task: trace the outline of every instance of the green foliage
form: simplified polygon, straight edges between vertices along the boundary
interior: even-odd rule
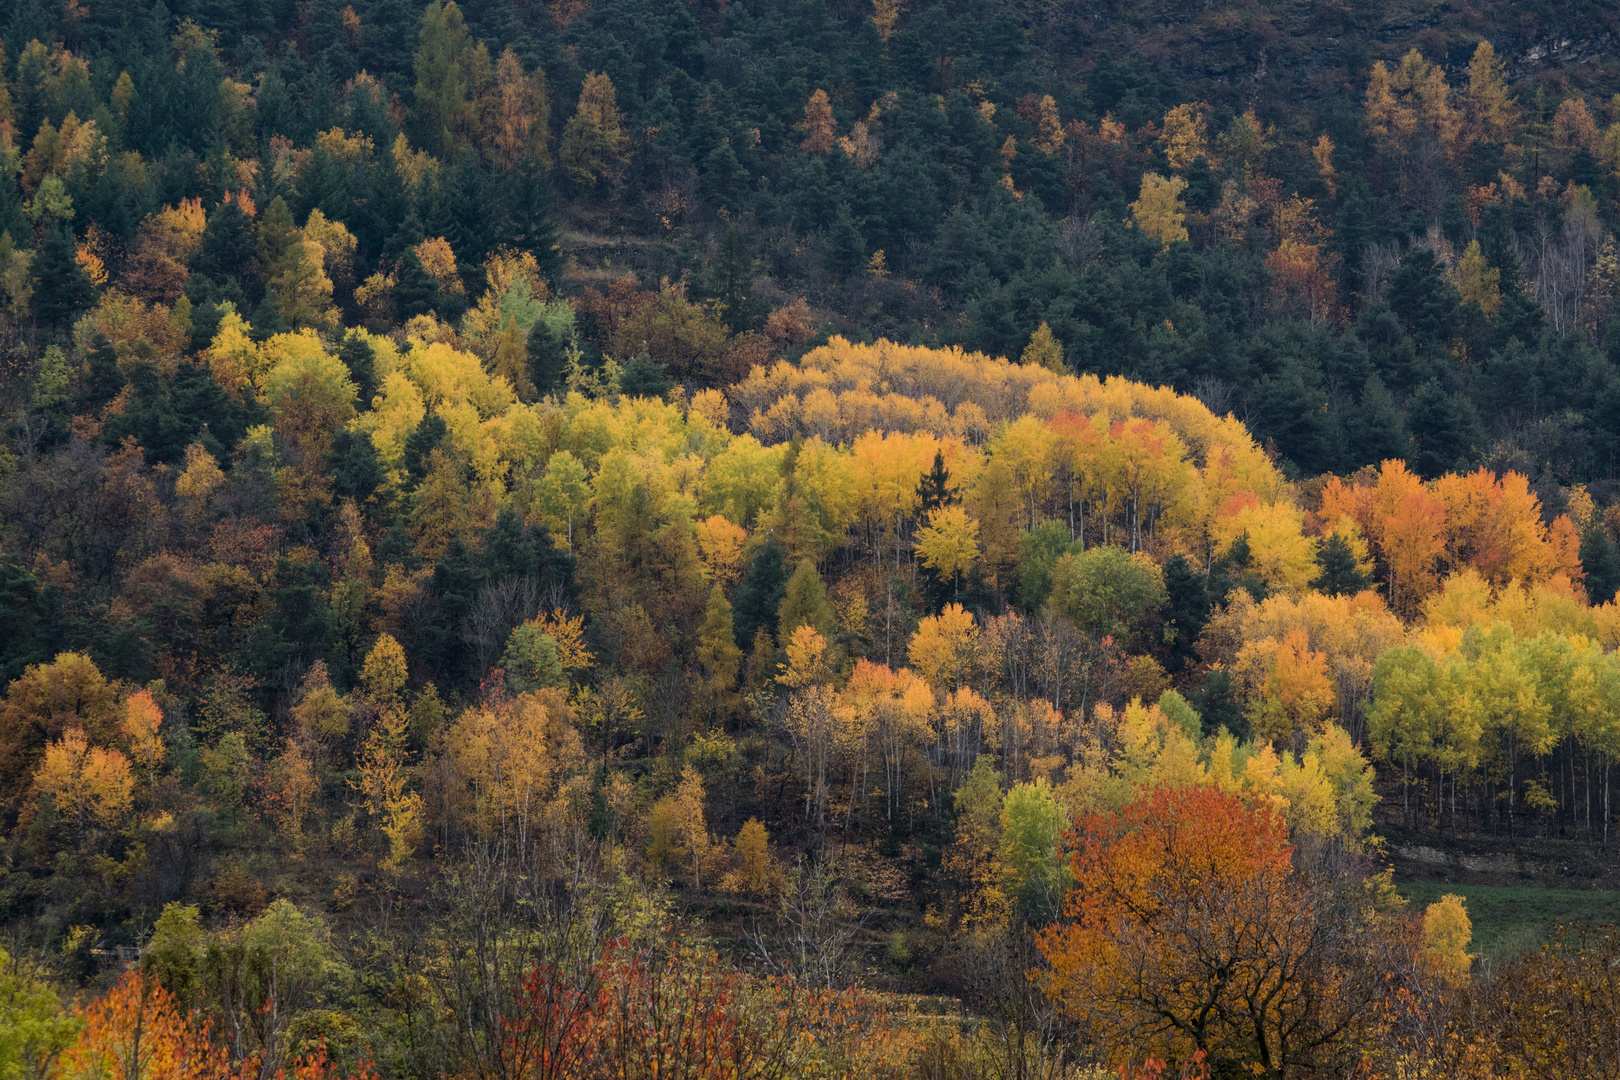
[[[0,948],[0,1076],[10,1080],[45,1075],[57,1055],[70,1044],[83,1024],[79,1018],[63,1010],[58,993],[32,964]]]
[[[1142,633],[1142,624],[1162,607],[1167,597],[1161,568],[1145,555],[1134,555],[1119,547],[1099,546],[1079,553],[1069,552],[1058,558],[1052,573],[1052,596],[1054,605],[1095,637],[1112,636],[1128,643]]]
[[[505,673],[507,686],[515,693],[526,693],[547,687],[566,686],[565,679],[555,640],[548,635],[534,622],[525,622],[514,629],[508,639],[500,663]]]

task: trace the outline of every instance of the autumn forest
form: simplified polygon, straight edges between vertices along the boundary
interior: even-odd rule
[[[0,9],[0,1080],[1103,1080],[1620,1076],[1620,433],[1620,14],[1579,0],[1446,6],[1001,0],[20,0]]]

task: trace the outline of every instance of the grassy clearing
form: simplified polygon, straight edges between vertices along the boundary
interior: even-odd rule
[[[1473,925],[1473,943],[1469,949],[1491,963],[1500,963],[1540,944],[1556,925],[1581,922],[1596,925],[1611,923],[1620,924],[1620,891],[1462,885],[1434,882],[1410,882],[1397,885],[1399,893],[1420,910],[1449,892],[1463,896]]]

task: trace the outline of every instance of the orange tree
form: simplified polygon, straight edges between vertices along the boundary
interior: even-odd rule
[[[1380,892],[1340,853],[1296,850],[1280,813],[1270,805],[1250,806],[1235,796],[1213,788],[1160,788],[1142,794],[1119,811],[1086,816],[1069,834],[1069,867],[1076,884],[1065,900],[1062,920],[1039,933],[1038,945],[1049,964],[1044,988],[1058,1006],[1080,1023],[1111,1063],[1129,1067],[1142,1054],[1188,1065],[1202,1052],[1216,1074],[1235,1073],[1280,1077],[1349,1060],[1371,1003],[1382,994],[1392,972],[1410,972],[1410,932],[1381,912]]]

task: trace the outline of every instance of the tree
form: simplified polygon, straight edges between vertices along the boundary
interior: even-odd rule
[[[126,971],[104,995],[76,1005],[73,1015],[81,1027],[78,1035],[62,1053],[58,1066],[66,1076],[103,1076],[124,1080],[205,1080],[233,1073],[225,1045],[213,1043],[200,1016],[185,1014],[170,992],[139,970]]]
[[[1500,287],[1501,273],[1498,268],[1490,266],[1483,254],[1478,239],[1470,240],[1456,267],[1454,282],[1462,305],[1472,305],[1488,318],[1494,318],[1501,309],[1502,301]]]
[[[1354,595],[1371,585],[1371,577],[1361,569],[1363,564],[1347,537],[1343,533],[1336,531],[1328,535],[1318,550],[1316,561],[1320,571],[1318,576],[1311,581],[1311,586],[1331,596],[1347,594]]]
[[[34,310],[40,322],[51,328],[62,328],[94,301],[96,289],[78,261],[72,232],[63,226],[56,226],[48,230],[32,262]]]
[[[737,865],[722,878],[720,889],[725,892],[767,896],[778,886],[781,872],[769,850],[769,836],[765,826],[752,816],[742,827],[732,843]]]
[[[979,523],[958,506],[945,506],[932,511],[929,516],[929,525],[917,531],[915,547],[925,566],[943,580],[953,582],[959,592],[963,577],[971,570],[978,556],[978,541]]]
[[[1010,871],[1010,888],[1033,922],[1048,922],[1058,915],[1064,887],[1064,880],[1060,857],[1061,840],[1067,825],[1065,814],[1045,778],[1032,783],[1018,784],[1007,792],[1001,807],[1001,834],[999,855]]]
[[[953,689],[965,682],[976,661],[979,642],[979,628],[975,625],[973,616],[959,604],[951,603],[938,615],[922,619],[908,646],[908,663],[940,694]]]
[[[929,471],[923,474],[916,487],[917,514],[925,517],[938,509],[959,502],[960,495],[949,483],[950,475],[945,462],[942,448],[936,448],[932,465]]]
[[[776,633],[778,612],[784,600],[789,573],[786,569],[786,550],[772,535],[756,551],[737,590],[734,608],[734,619],[738,646],[744,648],[751,647],[758,631],[763,630],[772,635]]]
[[[445,3],[435,0],[424,9],[419,34],[419,47],[414,58],[416,114],[426,145],[444,158],[453,158],[459,139],[473,134],[468,128],[474,116],[474,107],[469,98],[477,90],[471,84],[473,73],[469,69],[475,51],[458,6],[453,0]]]
[[[1065,921],[1042,930],[1036,942],[1052,968],[1044,983],[1048,996],[1069,1016],[1084,1023],[1112,1063],[1124,1064],[1142,1052],[1185,1064],[1202,1051],[1216,1071],[1281,1077],[1358,1055],[1357,1023],[1385,991],[1386,948],[1357,886],[1353,902],[1337,904],[1330,889],[1294,870],[1286,824],[1270,804],[1251,807],[1235,796],[1211,787],[1156,787],[1116,811],[1092,814],[1077,823],[1067,864],[1076,884],[1062,905]]]
[[[567,686],[556,643],[542,628],[538,620],[531,620],[521,624],[510,633],[500,664],[505,674],[507,685],[513,692],[521,694],[548,687]]]
[[[836,616],[828,601],[826,587],[813,562],[806,560],[801,562],[785,586],[782,602],[777,612],[776,629],[779,638],[785,642],[799,626],[809,625],[825,638],[832,638],[836,628]]]
[[[1472,924],[1466,910],[1465,898],[1455,894],[1446,894],[1424,910],[1422,935],[1424,958],[1436,968],[1452,986],[1466,984],[1473,956],[1466,951],[1472,936]]]
[[[742,651],[737,645],[732,606],[726,599],[723,589],[717,582],[711,589],[699,635],[696,651],[696,657],[703,670],[705,687],[712,700],[718,704],[726,699],[735,687]]]
[[[0,949],[0,1077],[43,1077],[49,1075],[56,1059],[73,1041],[83,1025],[82,1017],[63,1009],[57,993],[33,965]]]
[[[1186,208],[1180,197],[1187,187],[1187,181],[1180,177],[1166,178],[1150,171],[1143,176],[1138,200],[1129,205],[1135,225],[1167,249],[1172,243],[1189,239],[1184,223]]]
[[[1132,554],[1119,547],[1103,545],[1079,553],[1067,552],[1059,558],[1053,573],[1052,601],[1057,610],[1072,619],[1082,629],[1096,638],[1111,636],[1121,639],[1130,639],[1142,634],[1144,621],[1162,606],[1166,598],[1162,570],[1145,554]]]
[[[1020,363],[1042,367],[1059,375],[1067,373],[1062,346],[1057,340],[1047,323],[1043,320],[1034,332],[1020,357]]]
[[[528,375],[536,395],[541,397],[554,392],[560,387],[566,374],[569,361],[566,342],[551,328],[544,317],[534,323],[525,344],[528,358]]]
[[[837,127],[827,92],[819,88],[812,93],[805,106],[803,119],[798,126],[805,136],[800,145],[801,152],[811,155],[825,157],[831,154],[836,145],[837,137]]]
[[[130,695],[125,704],[125,718],[121,732],[127,740],[136,765],[146,772],[149,787],[155,780],[155,770],[163,761],[165,750],[161,730],[163,714],[149,690],[143,689]]]
[[[586,74],[575,112],[565,125],[559,152],[561,166],[570,179],[582,187],[594,187],[600,179],[616,180],[624,158],[623,148],[625,139],[614,86],[607,73]]]
[[[1507,84],[1505,66],[1489,41],[1483,40],[1477,46],[1469,65],[1469,84],[1464,96],[1465,120],[1470,136],[1495,144],[1507,144],[1512,138],[1519,116],[1519,108],[1514,102]]]

